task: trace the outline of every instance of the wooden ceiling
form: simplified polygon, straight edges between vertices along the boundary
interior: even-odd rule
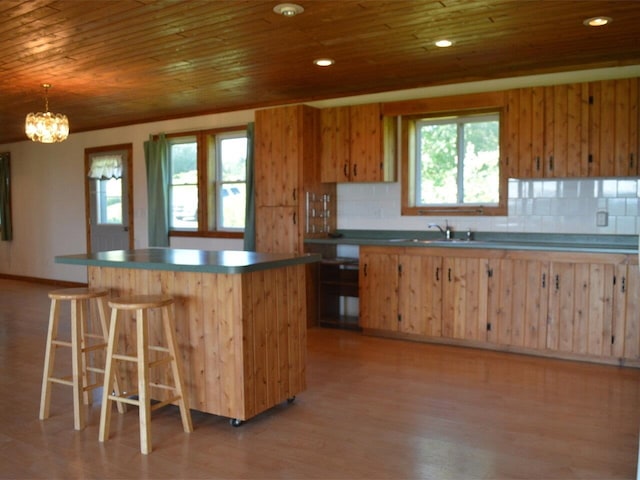
[[[49,110],[69,116],[71,133],[168,118],[450,83],[558,71],[640,64],[640,2],[633,0],[604,1],[522,0],[389,0],[298,0],[305,11],[296,17],[283,17],[272,12],[277,0],[156,1],[150,0],[1,0],[0,7],[0,143],[24,140],[24,115],[44,108],[42,83],[50,83]],[[589,28],[582,24],[585,18],[606,15],[614,19],[605,27]],[[326,56],[335,59],[335,66],[323,69],[312,64],[313,59]],[[443,36],[455,41],[453,48],[437,49],[432,43]]]

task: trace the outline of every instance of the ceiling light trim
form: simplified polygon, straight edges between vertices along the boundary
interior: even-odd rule
[[[584,20],[583,23],[585,26],[592,27],[599,27],[607,25],[611,23],[613,19],[611,17],[603,16],[598,16],[594,17],[591,17]]]
[[[319,67],[325,68],[331,66],[335,64],[335,60],[331,58],[323,57],[325,58],[318,58],[313,61],[314,64]]]
[[[287,17],[292,17],[300,14],[304,12],[304,8],[298,4],[290,3],[282,3],[277,5],[273,9],[273,11],[278,14]]]

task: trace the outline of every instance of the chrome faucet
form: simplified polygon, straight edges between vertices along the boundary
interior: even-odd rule
[[[446,240],[451,240],[452,238],[452,230],[450,226],[448,225],[448,221],[445,221],[445,228],[443,229],[440,225],[433,223],[428,225],[428,228],[438,228],[439,230],[444,236]]]

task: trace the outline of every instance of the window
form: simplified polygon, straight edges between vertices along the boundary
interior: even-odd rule
[[[403,120],[404,167],[403,172],[403,215],[443,214],[460,215],[494,215],[506,213],[505,194],[506,178],[500,167],[500,153],[501,137],[499,112],[480,112],[476,114],[451,115],[434,117],[414,117]]]
[[[212,131],[172,136],[168,138],[170,147],[169,152],[170,228],[172,234],[212,233],[225,234],[241,233],[244,229],[244,224],[246,205],[246,166],[247,144],[246,131],[232,130],[234,131]]]

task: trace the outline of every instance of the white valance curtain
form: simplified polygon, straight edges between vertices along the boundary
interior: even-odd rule
[[[104,180],[113,178],[117,179],[122,178],[123,164],[123,155],[119,154],[107,154],[103,155],[92,155],[88,175],[89,178],[94,179]]]

